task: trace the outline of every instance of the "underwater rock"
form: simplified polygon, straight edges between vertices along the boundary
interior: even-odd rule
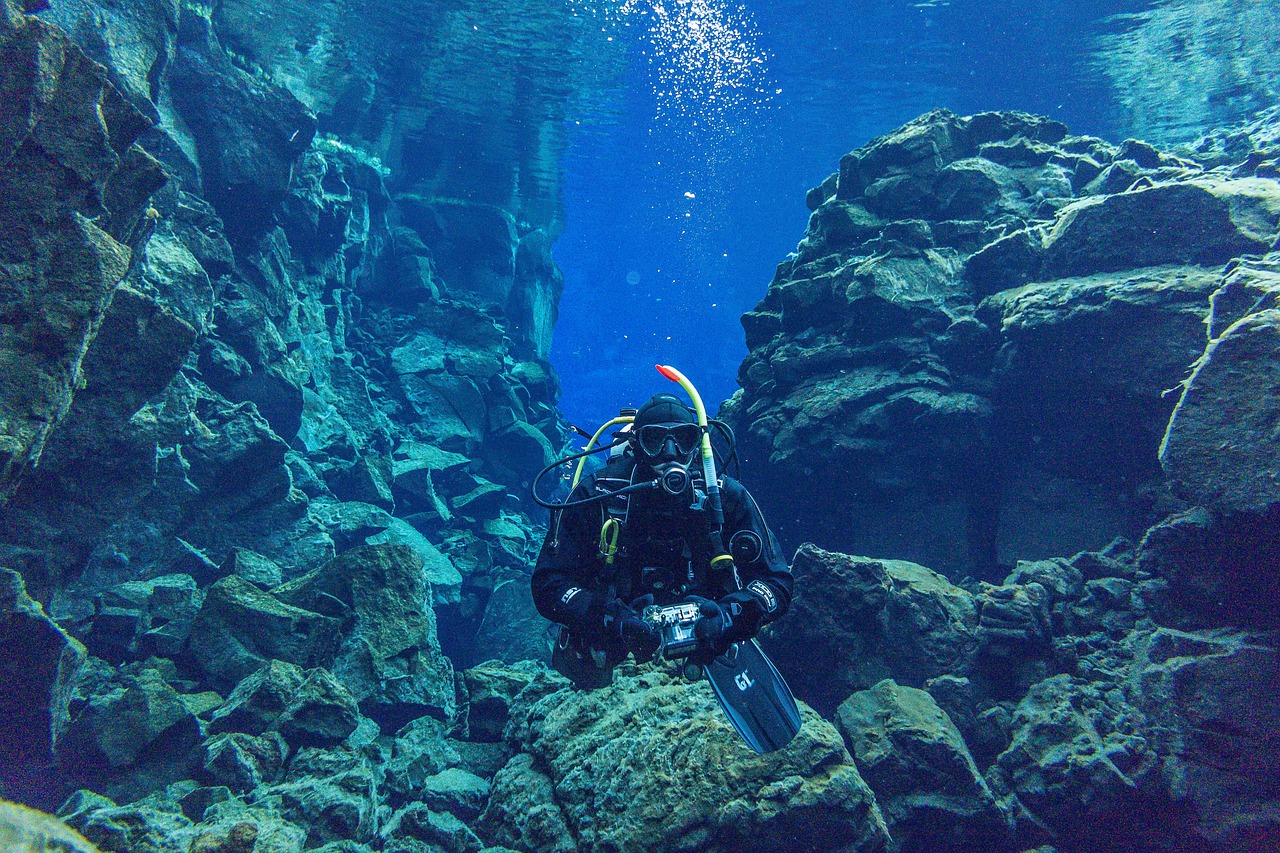
[[[105,851],[126,851],[143,850],[159,853],[246,853],[269,851],[276,853],[302,853],[307,835],[306,829],[287,822],[276,811],[256,805],[249,807],[235,797],[213,802],[195,822],[182,811],[182,803],[197,791],[193,782],[176,784],[136,802],[119,805],[106,798],[88,791],[76,792],[59,811],[59,816]]]
[[[444,198],[434,199],[403,195],[396,199],[405,225],[413,229],[429,249],[442,277],[450,283],[449,292],[458,296],[470,296],[480,301],[505,306],[515,282],[516,256],[519,242],[514,219],[510,213],[500,207]]]
[[[994,362],[995,433],[1000,435],[1001,492],[997,555],[1002,562],[1099,547],[1119,533],[1136,539],[1152,522],[1153,497],[1164,489],[1154,453],[1173,407],[1165,392],[1178,383],[1202,343],[1204,306],[1220,280],[1217,273],[1195,267],[1164,267],[1027,285],[988,297],[977,313],[989,326],[1001,328],[1003,342]],[[1078,475],[1083,468],[1098,472],[1087,478]],[[1103,490],[1116,496],[1102,501]]]
[[[77,685],[78,700],[55,746],[61,770],[70,777],[90,785],[116,799],[132,800],[168,782],[189,778],[198,761],[198,746],[202,739],[201,724],[177,692],[154,668],[130,667],[101,682],[89,677]]]
[[[232,686],[273,660],[309,667],[333,660],[341,641],[342,620],[291,606],[233,575],[219,581],[210,588],[193,625],[189,652],[214,684]]]
[[[496,779],[480,828],[492,839],[507,846],[525,846],[532,840],[576,845],[578,850],[640,851],[655,848],[722,846],[756,849],[788,848],[798,836],[814,849],[881,850],[887,839],[880,813],[833,726],[803,708],[804,727],[786,749],[759,757],[747,749],[724,719],[705,683],[686,683],[654,668],[621,668],[609,688],[588,692],[573,691],[560,676],[540,676],[518,696],[506,734],[534,759],[516,757],[508,767],[524,767],[525,784],[514,783],[503,770]],[[532,809],[539,815],[537,839],[527,838],[523,811]],[[534,767],[545,768],[549,785],[528,777]]]
[[[273,731],[257,736],[238,732],[228,732],[212,736],[204,742],[203,778],[211,784],[224,786],[231,791],[242,794],[254,791],[263,785],[275,782],[288,755],[289,747],[279,732]]]
[[[355,697],[365,715],[391,729],[399,728],[407,720],[427,712],[445,720],[454,713],[454,677],[451,663],[440,650],[432,593],[421,557],[404,545],[371,545],[351,550],[307,575],[272,591],[280,600],[305,609],[322,612],[342,620],[342,641],[333,658],[324,663]]]
[[[1280,347],[1280,310],[1270,308],[1253,312],[1230,324],[1211,340],[1186,382],[1161,449],[1161,462],[1175,491],[1192,501],[1219,513],[1263,515],[1280,503],[1280,485],[1274,476],[1280,461],[1280,442],[1272,431],[1280,406],[1272,389],[1280,388],[1280,373],[1275,355]]]
[[[217,44],[209,23],[191,8],[182,12],[182,35],[169,73],[170,91],[179,114],[192,133],[200,162],[204,195],[222,215],[232,244],[261,234],[288,188],[294,161],[309,147],[316,130],[316,117],[285,89],[236,68]]]
[[[235,575],[263,589],[269,589],[279,585],[282,580],[282,569],[273,561],[247,548],[235,548],[219,569],[224,575]]]
[[[500,770],[494,780],[489,802],[480,820],[479,829],[484,837],[504,846],[520,850],[534,850],[552,853],[575,853],[580,849],[571,832],[564,813],[557,803],[551,778],[537,769],[533,756],[520,753]]]
[[[533,601],[529,576],[521,572],[504,578],[496,583],[485,607],[484,615],[476,634],[475,646],[507,663],[529,660],[550,662],[550,642],[547,622],[538,613]]]
[[[448,812],[464,822],[473,822],[480,814],[488,799],[490,788],[489,783],[474,774],[459,768],[450,768],[424,780],[420,794],[423,804],[437,812]]]
[[[1044,278],[1075,276],[1132,268],[1174,264],[1218,265],[1240,255],[1267,252],[1276,240],[1280,215],[1280,190],[1273,181],[1254,179],[1199,179],[1158,184],[1125,192],[1086,198],[1064,208],[1045,238]]]
[[[9,787],[30,784],[38,773],[52,763],[55,740],[69,718],[73,681],[86,655],[84,647],[61,630],[26,593],[21,574],[7,569],[0,569],[0,715],[5,721],[5,735],[0,741],[0,785],[7,791]]]
[[[385,546],[407,548],[423,563],[423,569],[436,605],[451,604],[458,602],[463,578],[454,562],[408,521],[396,517],[387,520],[385,528],[379,532],[366,536],[364,541],[371,547]]]
[[[119,94],[101,69],[53,25],[15,13],[11,31],[0,38],[0,55],[8,72],[1,84],[7,114],[0,132],[0,242],[4,247],[4,273],[0,280],[0,300],[11,331],[0,354],[5,364],[0,392],[0,501],[8,501],[23,473],[37,463],[47,442],[71,405],[85,353],[97,332],[113,291],[129,269],[131,246],[149,194],[164,183],[164,174],[155,161],[132,144],[151,123]]]
[[[99,853],[99,849],[78,833],[53,816],[20,804],[0,800],[0,849],[30,853]]]
[[[1163,757],[1162,778],[1173,801],[1190,812],[1185,819],[1197,836],[1215,850],[1263,851],[1274,845],[1280,837],[1275,818],[1280,802],[1274,783],[1280,764],[1275,735],[1280,729],[1280,702],[1274,688],[1280,681],[1280,654],[1275,647],[1256,644],[1243,634],[1218,632],[1187,633],[1161,628],[1139,640],[1129,688],[1132,702],[1142,709],[1150,723],[1149,747]]]
[[[829,713],[852,692],[868,688],[887,678],[912,687],[944,673],[964,674],[977,647],[978,610],[971,595],[925,567],[903,561],[875,560],[828,552],[806,542],[796,553],[791,567],[796,580],[791,609],[786,618],[772,627],[764,645],[797,694],[822,712]]]
[[[109,798],[84,789],[72,795],[57,812],[58,817],[105,851],[148,849],[160,853],[186,853],[182,840],[191,826],[190,822],[175,805],[169,808],[157,807],[154,801],[119,806]]]
[[[209,732],[240,732],[255,736],[278,731],[290,746],[332,746],[343,742],[356,730],[360,717],[354,696],[331,674],[322,668],[313,668],[305,671],[293,664],[273,660],[239,683],[221,707],[211,716]]]
[[[1276,587],[1280,573],[1280,552],[1276,547],[1276,514],[1223,518],[1200,506],[1173,514],[1150,529],[1138,547],[1138,563],[1145,570],[1168,584],[1168,605],[1160,608],[1162,620],[1177,627],[1197,628],[1228,624],[1270,629],[1280,625],[1280,595]]]
[[[292,825],[305,828],[306,834],[305,846],[309,848],[340,841],[367,843],[374,839],[378,830],[378,794],[375,780],[367,767],[359,767],[343,772],[305,777],[258,790],[255,802],[269,804],[273,812]]]
[[[494,742],[501,741],[515,699],[545,667],[528,661],[513,665],[494,660],[469,668],[461,673],[462,683],[465,688],[468,719],[468,737],[473,740]]]
[[[429,716],[423,716],[411,722],[395,733],[390,755],[385,764],[385,779],[383,784],[391,802],[397,805],[418,800],[425,789],[428,780],[451,768],[463,766],[463,759],[454,742],[449,738],[446,723]]]
[[[222,705],[211,715],[208,728],[209,733],[236,732],[259,735],[269,731],[293,699],[305,676],[301,667],[283,661],[271,660],[238,683]]]
[[[152,580],[128,582],[109,588],[95,597],[95,612],[85,639],[90,652],[99,658],[117,663],[129,659],[144,659],[152,655],[167,658],[177,658],[183,651],[195,616],[204,599],[191,575],[169,575]]]
[[[193,853],[252,853],[256,846],[258,834],[258,825],[246,821],[235,824],[225,833],[214,830],[203,831],[192,840],[189,850]]]
[[[1174,402],[1167,396],[1205,349],[1201,327],[1211,294],[1234,279],[1221,314],[1238,318],[1251,287],[1240,283],[1240,255],[1268,252],[1280,232],[1280,194],[1273,180],[1216,172],[1133,139],[1117,146],[1089,137],[1073,137],[1060,123],[1019,113],[989,113],[962,118],[935,110],[843,157],[834,193],[829,181],[809,195],[813,216],[795,254],[781,263],[762,301],[742,318],[750,351],[739,370],[741,389],[720,412],[738,433],[740,454],[750,465],[750,484],[784,543],[811,541],[847,552],[909,559],[948,573],[996,581],[1009,563],[1102,547],[1118,534],[1134,540],[1176,504],[1154,459]]]
[[[161,100],[154,82],[172,59],[178,30],[178,6],[168,0],[145,0],[125,6],[107,6],[82,0],[68,2],[49,4],[42,17],[61,26],[75,42],[106,68],[110,79],[132,104],[154,122],[162,122],[162,108],[156,101]]]
[[[984,690],[968,678],[944,675],[926,681],[925,689],[949,718],[961,735],[977,766],[984,771],[1009,746],[1013,703],[995,703],[986,696]]]
[[[485,846],[476,834],[461,820],[451,813],[432,810],[427,803],[413,803],[393,814],[382,829],[382,838],[387,842],[403,839],[416,839],[451,853],[479,853]]]
[[[993,649],[998,649],[997,653],[1008,656],[1024,650],[1025,646],[1045,643],[1051,634],[1049,610],[1050,598],[1043,586],[1033,581],[1026,584],[1006,584],[998,587],[983,583],[975,602],[979,610],[976,635],[983,654],[991,654]]]
[[[835,723],[846,739],[860,772],[875,793],[893,841],[895,851],[992,850],[1006,849],[1014,828],[1008,805],[1000,804],[981,775],[957,728],[927,692],[884,680],[868,690],[855,693],[838,706]]]
[[[1145,801],[1159,771],[1160,759],[1149,747],[1142,713],[1130,706],[1118,688],[1109,689],[1066,675],[1056,675],[1032,687],[1013,714],[1013,742],[999,758],[999,765],[1022,804],[1072,846],[1095,850],[1132,850],[1133,838],[1157,831],[1168,839],[1176,838],[1176,827],[1169,822],[1168,805]],[[1123,835],[1114,831],[1116,821],[1128,822]]]

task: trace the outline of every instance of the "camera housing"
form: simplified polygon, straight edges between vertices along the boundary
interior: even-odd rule
[[[642,618],[658,629],[662,639],[662,655],[668,659],[678,659],[686,657],[693,653],[699,643],[694,633],[694,626],[701,616],[699,605],[690,601],[665,606],[651,605],[643,611]]]

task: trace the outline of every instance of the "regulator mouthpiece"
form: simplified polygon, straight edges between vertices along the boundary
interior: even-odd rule
[[[664,492],[672,496],[678,496],[684,494],[690,485],[690,476],[687,468],[679,465],[673,465],[661,473],[659,483]]]

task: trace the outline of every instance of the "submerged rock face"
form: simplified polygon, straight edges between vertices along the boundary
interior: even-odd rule
[[[652,669],[643,668],[616,676],[613,687],[588,693],[574,691],[560,677],[531,683],[515,701],[506,735],[524,750],[498,774],[481,826],[496,842],[526,850],[559,849],[637,851],[654,849],[727,850],[881,850],[887,840],[881,815],[834,727],[805,708],[803,729],[786,749],[759,757],[746,748],[723,717],[705,683],[689,684]]]
[[[300,577],[362,543],[404,545],[424,563],[451,653],[466,662],[513,653],[499,623],[532,615],[528,599],[506,596],[488,613],[494,587],[528,571],[535,518],[523,502],[529,480],[562,446],[556,376],[546,360],[562,279],[549,255],[560,222],[556,181],[557,96],[521,97],[522,123],[548,116],[536,146],[520,141],[500,110],[476,127],[469,81],[449,75],[440,57],[485,50],[460,25],[466,10],[438,10],[408,23],[392,3],[350,14],[341,3],[272,6],[281,26],[262,33],[259,3],[225,3],[215,10],[157,0],[120,4],[68,0],[32,16],[7,3],[0,43],[9,77],[0,152],[5,258],[0,291],[5,369],[0,392],[0,560],[22,573],[33,596],[113,662],[154,652],[181,657],[191,614],[156,631],[131,584],[187,575],[202,598],[216,582],[240,576],[238,597]],[[577,52],[550,49],[582,35],[558,30],[561,16],[532,9],[505,37],[545,56],[550,74],[590,74]],[[469,134],[503,141],[463,166],[440,140]],[[389,39],[422,53],[422,63],[386,63]],[[407,67],[441,85],[424,89],[404,78]],[[440,96],[439,109],[426,118],[420,91]],[[440,657],[438,634],[419,653]]]
[[[393,2],[351,10],[343,3],[60,2],[4,3],[0,36],[0,370],[0,566],[16,579],[11,629],[34,632],[0,652],[0,669],[37,665],[5,700],[18,719],[0,792],[54,807],[77,784],[128,802],[173,785],[195,785],[180,817],[192,824],[226,796],[272,786],[273,819],[258,823],[259,850],[311,823],[309,844],[377,839],[378,801],[362,750],[417,718],[441,729],[403,763],[442,771],[464,759],[424,755],[465,725],[453,664],[545,657],[548,648],[526,588],[539,511],[525,504],[528,482],[563,446],[556,376],[547,360],[562,281],[549,250],[560,227],[558,156],[567,80],[608,69],[608,57],[584,59],[582,22],[533,2],[513,17],[474,2],[408,16]],[[239,721],[255,678],[298,693],[262,725]],[[474,15],[494,16],[497,36],[526,53],[509,65],[488,62]],[[428,825],[459,844],[447,821],[413,813],[385,841],[411,850]],[[508,757],[490,731],[461,749],[481,767]],[[232,843],[233,816],[206,825],[205,850]],[[418,777],[404,767],[382,805],[399,809]],[[503,90],[543,68],[557,86]],[[340,771],[320,765],[342,750],[362,755]],[[130,834],[104,816],[95,839]],[[166,805],[155,827],[180,826]]]
[[[1119,546],[1070,558],[1021,563],[1001,584],[957,588],[919,566],[910,575],[888,562],[824,552],[806,544],[797,555],[797,593],[791,613],[773,629],[765,645],[802,700],[811,700],[833,716],[885,818],[894,850],[1024,850],[1046,842],[1067,851],[1265,851],[1279,841],[1275,819],[1280,800],[1269,776],[1280,756],[1273,733],[1280,702],[1275,694],[1277,651],[1273,633],[1240,631],[1217,612],[1217,627],[1186,630],[1172,624],[1205,624],[1214,610],[1184,607],[1171,593],[1171,581],[1148,572],[1143,550]],[[958,619],[938,619],[937,594],[944,590]],[[917,603],[893,613],[896,597]],[[832,711],[830,702],[843,691],[846,696]]]
[[[1259,165],[1212,169],[1132,140],[1120,145],[1073,135],[1056,122],[1015,112],[960,118],[939,110],[843,157],[839,172],[808,195],[812,214],[806,238],[778,271],[763,302],[742,318],[750,351],[739,372],[742,388],[723,412],[736,428],[766,510],[784,538],[917,561],[948,572],[994,572],[994,565],[1101,547],[1118,534],[1137,539],[1173,503],[1156,454],[1175,402],[1167,395],[1204,351],[1203,323],[1213,294],[1242,276],[1220,267],[1238,257],[1270,253],[1280,232],[1280,188]]]
[[[1274,727],[1280,494],[1276,493],[1277,236],[1280,226],[1274,118],[1211,136],[1176,157],[1131,139],[1119,146],[1072,136],[1054,122],[1014,113],[963,118],[933,112],[843,158],[840,171],[808,195],[813,216],[805,239],[779,270],[764,301],[742,319],[751,351],[739,374],[743,390],[724,407],[754,465],[756,491],[783,536],[854,547],[879,559],[846,556],[806,543],[796,552],[794,608],[765,641],[800,696],[836,718],[885,816],[895,848],[1102,851],[1264,851],[1279,843],[1277,791],[1268,775],[1278,756]],[[964,580],[957,587],[927,568],[887,557],[911,558]]]
[[[38,778],[53,763],[55,738],[68,717],[73,679],[85,657],[84,647],[59,629],[27,594],[20,574],[0,568],[0,646],[7,650],[0,664],[0,712],[4,719],[5,736],[0,742],[0,786],[7,788],[40,787]],[[23,768],[30,768],[31,778],[23,778]]]
[[[857,692],[841,703],[835,718],[865,779],[876,794],[898,851],[927,851],[957,849],[999,850],[1008,846],[1013,834],[1013,820],[1009,803],[999,803],[978,770],[959,731],[927,692],[885,680],[866,691]]]
[[[66,417],[75,389],[82,380],[82,362],[102,323],[116,286],[126,274],[148,196],[166,180],[158,163],[134,142],[150,124],[108,81],[105,70],[92,61],[58,28],[6,8],[7,25],[0,32],[6,71],[0,86],[5,112],[0,121],[0,319],[0,494],[0,503],[9,501],[22,475],[38,462],[54,430]]]

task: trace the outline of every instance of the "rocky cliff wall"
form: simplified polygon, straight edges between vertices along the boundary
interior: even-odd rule
[[[1119,145],[1074,136],[1048,120],[1009,112],[962,118],[936,111],[844,157],[839,171],[808,195],[813,213],[805,239],[779,268],[764,300],[742,319],[751,351],[723,414],[738,430],[748,481],[785,538],[835,543],[854,557],[803,543],[795,554],[796,596],[765,645],[800,697],[838,725],[880,808],[895,850],[1264,851],[1279,844],[1275,738],[1280,535],[1277,531],[1277,285],[1280,184],[1274,114],[1168,153],[1131,139]]]
[[[448,648],[459,658],[539,656],[543,637],[516,637],[486,613],[495,587],[514,594],[493,604],[507,619],[532,610],[524,585],[536,524],[522,501],[530,478],[562,445],[555,374],[546,360],[562,282],[549,251],[559,227],[558,128],[582,75],[610,67],[603,57],[582,60],[575,29],[550,12],[507,17],[467,3],[435,5],[416,15],[393,4],[118,3],[69,0],[5,6],[4,50],[0,294],[2,339],[0,563],[19,571],[50,614],[113,664],[143,654],[147,602],[110,606],[122,584],[186,577],[202,592],[232,576],[264,588],[302,576],[342,551],[363,543],[405,543],[424,559]],[[493,40],[505,38],[525,51],[485,64]]]
[[[1210,305],[1243,304],[1270,285],[1280,224],[1280,188],[1267,125],[1241,132],[1237,158],[1225,154],[1225,134],[1174,156],[1132,139],[1119,145],[1072,135],[1058,123],[1012,112],[961,118],[937,111],[842,158],[840,171],[810,193],[811,221],[797,252],[781,264],[764,300],[743,318],[750,353],[739,371],[742,390],[725,406],[766,511],[790,544],[809,540],[852,552],[910,559],[954,573],[1003,575],[1001,564],[1103,547],[1117,535],[1137,541],[1152,524],[1202,495],[1173,483],[1159,452],[1181,385],[1205,350]],[[1233,314],[1209,327],[1218,336]],[[1260,457],[1236,462],[1266,469]]]
[[[253,47],[252,7],[67,3],[53,12],[100,65],[57,28],[6,1],[0,19],[0,94],[20,108],[0,126],[0,284],[5,500],[0,517],[0,794],[57,811],[61,821],[0,802],[0,842],[89,851],[393,853],[574,850],[1057,851],[1273,851],[1278,845],[1275,464],[1275,154],[1267,127],[1223,132],[1177,158],[1134,142],[1114,147],[1029,116],[928,116],[854,154],[815,194],[812,231],[746,324],[752,349],[743,395],[731,404],[754,474],[780,472],[756,492],[795,500],[770,509],[787,533],[839,538],[901,554],[934,529],[928,553],[953,574],[998,546],[1029,554],[1136,530],[1141,540],[1034,562],[964,585],[915,563],[799,548],[794,608],[766,642],[807,707],[794,744],[767,757],[750,754],[715,709],[707,685],[680,682],[657,666],[623,666],[609,689],[579,693],[534,661],[455,667],[472,652],[537,657],[536,631],[510,629],[527,615],[529,520],[509,494],[553,447],[555,382],[538,349],[559,282],[545,252],[554,228],[498,191],[478,201],[415,178],[401,185],[363,134],[310,137],[379,114],[384,68],[323,101],[312,51],[361,30],[335,6],[278,4],[283,21],[314,34]]]

